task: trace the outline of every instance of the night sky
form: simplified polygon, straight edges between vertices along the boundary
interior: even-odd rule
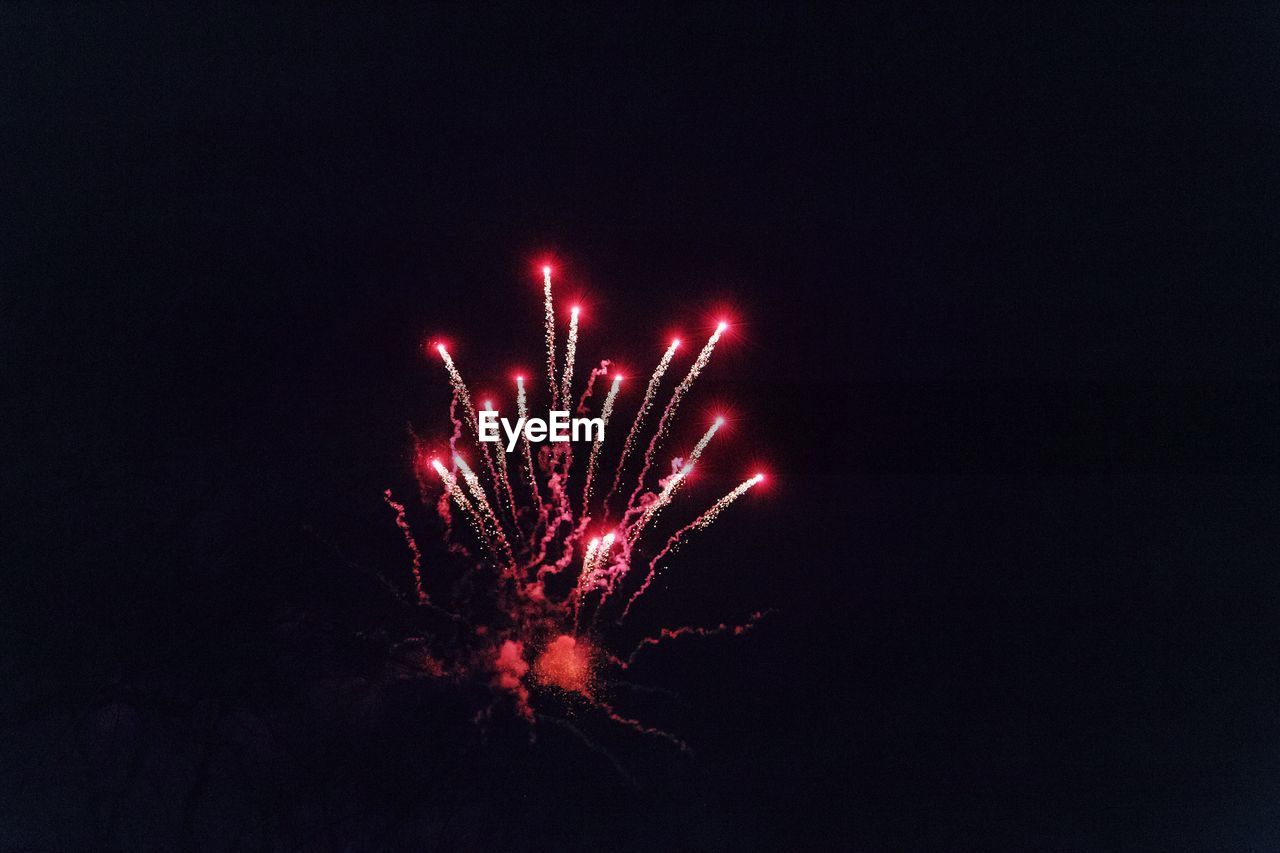
[[[932,9],[746,4],[681,6],[284,8],[8,4],[0,12],[0,371],[6,455],[0,489],[0,851],[767,850],[1280,849],[1280,444],[1277,437],[1280,18],[1273,9],[1149,5]],[[618,642],[678,624],[716,625],[774,609],[749,635],[673,642],[613,693],[620,707],[687,740],[689,756],[548,696],[546,709],[576,726],[471,721],[489,688],[388,673],[397,639],[439,629],[388,596],[376,574],[406,582],[408,556],[381,492],[407,499],[431,571],[449,560],[415,491],[410,431],[446,437],[449,386],[422,342],[446,334],[473,386],[502,389],[514,366],[542,364],[539,259],[550,252],[587,307],[578,368],[610,356],[646,376],[673,329],[698,340],[726,310],[736,323],[688,402],[673,444],[687,446],[717,404],[735,416],[683,511],[705,504],[762,463],[773,476],[682,552]]]

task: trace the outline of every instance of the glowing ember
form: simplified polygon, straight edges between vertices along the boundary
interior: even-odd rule
[[[543,684],[589,696],[589,689],[592,671],[592,649],[586,640],[563,634],[556,637],[536,659],[533,668],[534,676]]]
[[[527,716],[531,714],[528,704],[528,691],[522,680],[530,668],[523,656],[523,646],[519,641],[505,640],[500,647],[493,665],[495,675],[494,680],[496,685],[512,693],[516,698],[518,711]]]
[[[410,529],[404,505],[384,495],[410,551],[410,603],[448,616],[454,628],[433,640],[430,674],[474,677],[492,684],[496,697],[533,722],[539,689],[562,691],[586,701],[606,718],[637,732],[662,737],[684,749],[683,741],[620,713],[595,695],[596,682],[628,667],[603,627],[618,624],[651,586],[663,560],[695,532],[705,529],[731,504],[764,479],[763,473],[748,478],[670,536],[655,554],[644,545],[645,536],[707,451],[725,419],[717,416],[686,457],[669,460],[671,473],[650,490],[645,481],[680,405],[709,361],[728,324],[720,322],[671,394],[648,440],[630,497],[610,522],[610,505],[627,475],[627,464],[639,443],[662,381],[681,343],[672,339],[652,373],[623,442],[591,435],[589,450],[568,440],[533,447],[527,430],[519,446],[479,441],[479,422],[471,394],[445,343],[435,344],[453,392],[447,448],[422,443],[413,455],[424,502],[440,516],[449,552],[470,561],[467,573],[458,582],[435,581]],[[562,369],[558,371],[551,267],[542,268],[549,409],[570,409],[574,396],[574,365],[579,339],[579,309],[572,309]],[[616,371],[602,403],[593,395],[596,378],[610,374],[608,358],[588,373],[576,411],[583,414],[596,405],[607,428],[619,399],[624,378]],[[685,626],[667,629],[641,646],[667,638],[741,633],[746,628],[721,625],[711,629]],[[592,484],[611,449],[618,457],[611,489],[598,499]],[[517,417],[529,420],[531,389],[522,374],[515,376]],[[463,456],[475,453],[481,462],[473,469]],[[455,507],[467,524],[454,525]],[[484,410],[493,411],[492,400],[484,400]]]

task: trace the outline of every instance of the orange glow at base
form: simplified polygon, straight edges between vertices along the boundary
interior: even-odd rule
[[[589,695],[592,677],[591,664],[593,650],[587,641],[563,634],[556,637],[536,659],[533,668],[535,677],[542,683],[568,691]]]

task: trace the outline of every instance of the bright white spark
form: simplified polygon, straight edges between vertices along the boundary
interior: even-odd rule
[[[567,407],[571,399],[571,388],[577,344],[579,323],[579,309],[576,305],[571,311],[570,328],[566,346],[565,361],[560,397]]]
[[[551,284],[551,266],[543,266],[544,284],[544,318],[548,365],[548,375],[553,408],[557,407],[558,399],[557,395],[555,343],[555,323]]]

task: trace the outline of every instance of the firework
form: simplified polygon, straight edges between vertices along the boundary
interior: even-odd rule
[[[514,529],[518,530],[519,524],[514,502],[514,494],[510,483],[506,453],[502,443],[498,442],[493,450],[498,460],[496,466],[499,501],[507,512]],[[486,410],[493,411],[492,401],[485,400],[484,406]]]
[[[551,280],[552,269],[549,265],[542,268],[544,283],[544,319],[549,385],[553,407],[558,403],[556,378],[555,337],[555,324]]]
[[[629,542],[634,542],[643,530],[669,502],[682,482],[692,470],[711,440],[724,422],[723,417],[717,417],[711,426],[695,446],[688,458],[682,461],[680,469],[671,477],[664,482],[662,491],[656,500],[644,506],[635,506],[628,510],[623,520],[625,526],[631,518],[638,515],[640,519],[634,523],[629,532]]]
[[[384,500],[396,514],[396,523],[402,532],[412,556],[412,563],[411,567],[415,593],[418,601],[424,603],[428,600],[423,590],[421,577],[422,557],[420,550],[405,517],[405,506],[393,500],[391,490],[384,491]]]
[[[656,391],[671,362],[673,357],[681,342],[677,337],[672,342],[660,360],[647,385],[636,415],[624,442],[613,483],[605,499],[605,509],[607,514],[609,501],[620,485],[626,463],[634,447],[637,437],[641,430],[646,416],[652,406]]]
[[[584,509],[588,507],[590,503],[592,485],[598,458],[603,442],[603,434],[594,440],[591,453],[589,458],[582,502]],[[622,379],[622,375],[616,375],[603,405],[601,414],[606,430],[611,416]]]
[[[570,394],[577,348],[579,321],[579,309],[576,305],[571,311],[570,327],[565,352],[565,363],[560,394],[559,398],[565,406],[569,404]]]
[[[478,441],[479,429],[477,414],[469,391],[445,346],[442,342],[436,348],[446,368],[455,398],[462,403],[466,422],[477,442],[488,472],[496,483],[499,479],[488,443]]]
[[[592,687],[610,666],[625,670],[636,653],[624,660],[609,652],[610,637],[597,626],[614,624],[598,617],[624,600],[618,623],[652,584],[660,563],[692,534],[709,526],[725,509],[763,479],[761,474],[744,481],[670,536],[650,559],[643,538],[706,452],[725,420],[717,417],[686,457],[671,460],[671,473],[651,491],[644,484],[682,402],[709,361],[728,324],[720,323],[674,389],[647,441],[633,490],[618,522],[610,524],[608,505],[626,476],[627,463],[645,436],[646,419],[681,341],[672,340],[649,379],[624,440],[620,443],[612,487],[597,501],[594,488],[598,470],[611,444],[597,432],[576,476],[573,448],[567,441],[535,448],[523,429],[514,477],[508,473],[507,451],[481,440],[473,398],[445,344],[436,345],[453,393],[448,467],[438,458],[429,458],[444,494],[429,480],[422,480],[424,502],[437,506],[452,553],[468,555],[467,539],[488,556],[470,571],[493,574],[496,584],[466,584],[467,594],[489,596],[487,606],[458,601],[458,606],[493,614],[460,642],[471,651],[449,656],[460,662],[454,671],[480,674],[527,719],[536,720],[534,687],[564,691],[590,702],[608,718],[639,732],[661,736],[685,748],[679,739],[627,717],[599,699]],[[557,371],[555,319],[550,267],[542,268],[549,408],[562,409],[572,406],[580,311],[571,310],[562,370]],[[404,507],[385,495],[411,551],[414,599],[430,605],[424,586],[422,555],[406,521]],[[607,428],[619,401],[623,377],[616,372],[599,409],[599,418]],[[586,415],[597,378],[608,374],[611,361],[606,359],[587,376],[576,411]],[[702,636],[734,630],[726,626],[705,629],[688,626],[666,629],[659,637]],[[517,417],[529,420],[530,391],[521,375],[515,377]],[[570,477],[583,476],[580,506],[569,500]],[[471,440],[484,463],[473,470],[462,455]],[[458,508],[471,530],[451,525],[450,503]],[[633,578],[632,565],[645,565],[644,577]],[[624,589],[630,596],[611,598]]]
[[[659,561],[682,543],[687,533],[708,528],[726,508],[751,488],[764,480],[764,474],[757,474],[736,487],[718,500],[695,520],[674,533],[660,551],[653,557],[648,567],[648,573],[639,587],[628,601],[618,621],[625,619],[633,605],[649,587],[656,576]]]
[[[490,526],[491,531],[510,559],[510,546],[504,535],[499,522],[488,500],[483,487],[478,478],[464,460],[460,456],[454,455],[454,464],[462,473],[469,492],[479,509],[484,522]]]
[[[774,611],[766,610],[753,613],[744,623],[732,625],[723,623],[710,628],[686,626],[674,629],[662,629],[658,635],[642,639],[626,659],[614,659],[614,663],[621,669],[627,669],[631,667],[640,653],[646,649],[668,641],[685,637],[709,637],[723,635],[740,636],[755,628],[762,619]]]
[[[496,556],[499,556],[487,528],[473,505],[459,486],[455,476],[446,469],[438,459],[431,463],[444,484],[446,492],[464,512],[472,528],[488,550]]]
[[[651,467],[658,448],[683,398],[706,366],[717,343],[729,324],[721,322],[706,343],[684,378],[674,391],[658,422],[645,453],[643,465],[637,479],[637,484],[628,502],[629,507],[634,506],[644,487],[645,476]]]
[[[526,433],[522,433],[522,445],[525,467],[535,508],[541,512],[542,501],[533,464],[531,446]],[[528,416],[527,399],[523,376],[516,376],[518,390],[517,405],[518,417],[525,421]]]

